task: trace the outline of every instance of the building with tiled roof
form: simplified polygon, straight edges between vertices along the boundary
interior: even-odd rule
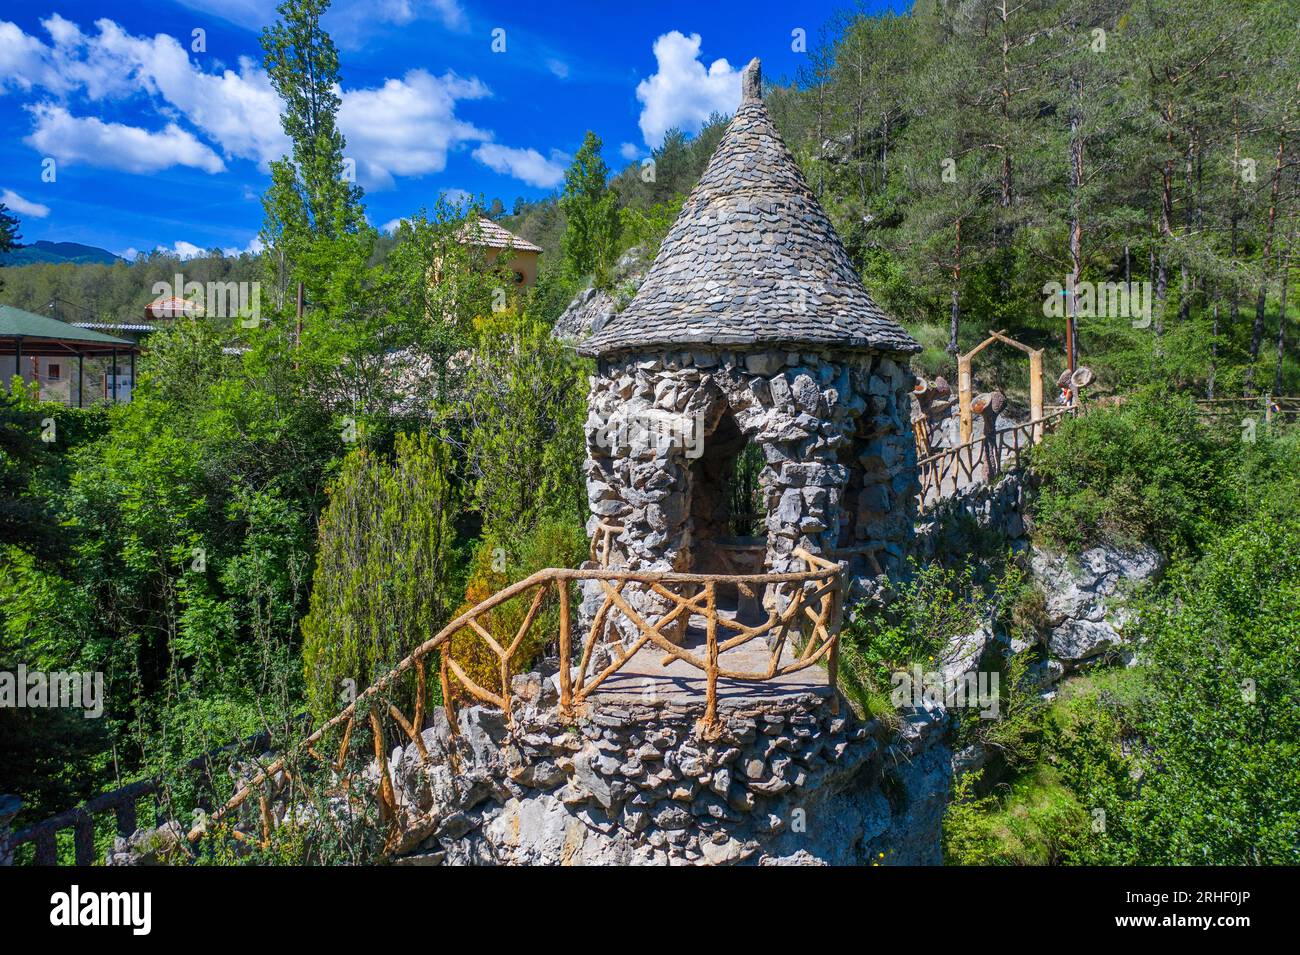
[[[515,235],[486,217],[479,216],[468,222],[461,232],[462,242],[488,250],[488,262],[495,262],[503,255],[509,255],[507,266],[514,274],[517,284],[525,288],[534,284],[537,278],[539,263],[538,257],[544,250],[539,246]]]

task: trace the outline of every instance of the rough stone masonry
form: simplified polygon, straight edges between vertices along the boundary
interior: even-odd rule
[[[870,298],[833,227],[772,122],[761,98],[761,74],[756,59],[746,68],[742,102],[633,300],[578,347],[599,362],[592,380],[587,425],[587,475],[592,531],[618,527],[609,564],[633,569],[714,572],[725,569],[715,550],[731,543],[726,480],[747,443],[758,446],[766,463],[760,475],[765,536],[764,569],[773,572],[806,569],[792,554],[798,548],[844,560],[860,591],[904,562],[912,523],[916,477],[908,395],[913,383],[907,358],[921,347]],[[651,621],[664,609],[655,594],[630,586],[624,595]],[[788,596],[775,586],[764,596],[766,605],[780,607]]]
[[[431,757],[423,761],[414,744],[395,750],[389,763],[406,837],[397,864],[865,864],[938,864],[940,824],[949,786],[951,751],[942,743],[943,711],[908,713],[896,734],[830,705],[829,691],[769,702],[759,698],[724,709],[720,735],[707,739],[698,734],[699,706],[603,707],[569,724],[557,717],[554,682],[529,673],[518,678],[513,726],[502,713],[476,706],[461,710],[454,735],[441,709],[421,737]]]

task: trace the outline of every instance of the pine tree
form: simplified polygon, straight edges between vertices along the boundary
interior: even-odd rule
[[[607,185],[608,170],[600,154],[603,142],[590,130],[567,173],[561,204],[567,223],[563,246],[566,262],[575,276],[593,274],[596,287],[606,287],[611,280],[612,265],[616,254],[620,228],[617,193]]]
[[[4,204],[0,202],[0,257],[16,248],[21,237],[18,231],[20,223],[16,216],[12,215]],[[0,278],[0,291],[4,288],[4,281]],[[0,263],[1,268],[4,263]]]

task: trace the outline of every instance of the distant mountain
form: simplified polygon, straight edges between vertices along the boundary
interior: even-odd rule
[[[53,242],[41,240],[17,249],[0,258],[5,266],[19,266],[37,263],[110,264],[120,261],[120,257],[104,249],[73,242]]]

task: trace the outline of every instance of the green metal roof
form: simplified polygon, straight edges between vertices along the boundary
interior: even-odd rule
[[[79,328],[65,322],[5,305],[0,305],[0,338],[14,338],[51,339],[101,345],[121,345],[129,348],[134,347],[134,343],[85,328]]]

